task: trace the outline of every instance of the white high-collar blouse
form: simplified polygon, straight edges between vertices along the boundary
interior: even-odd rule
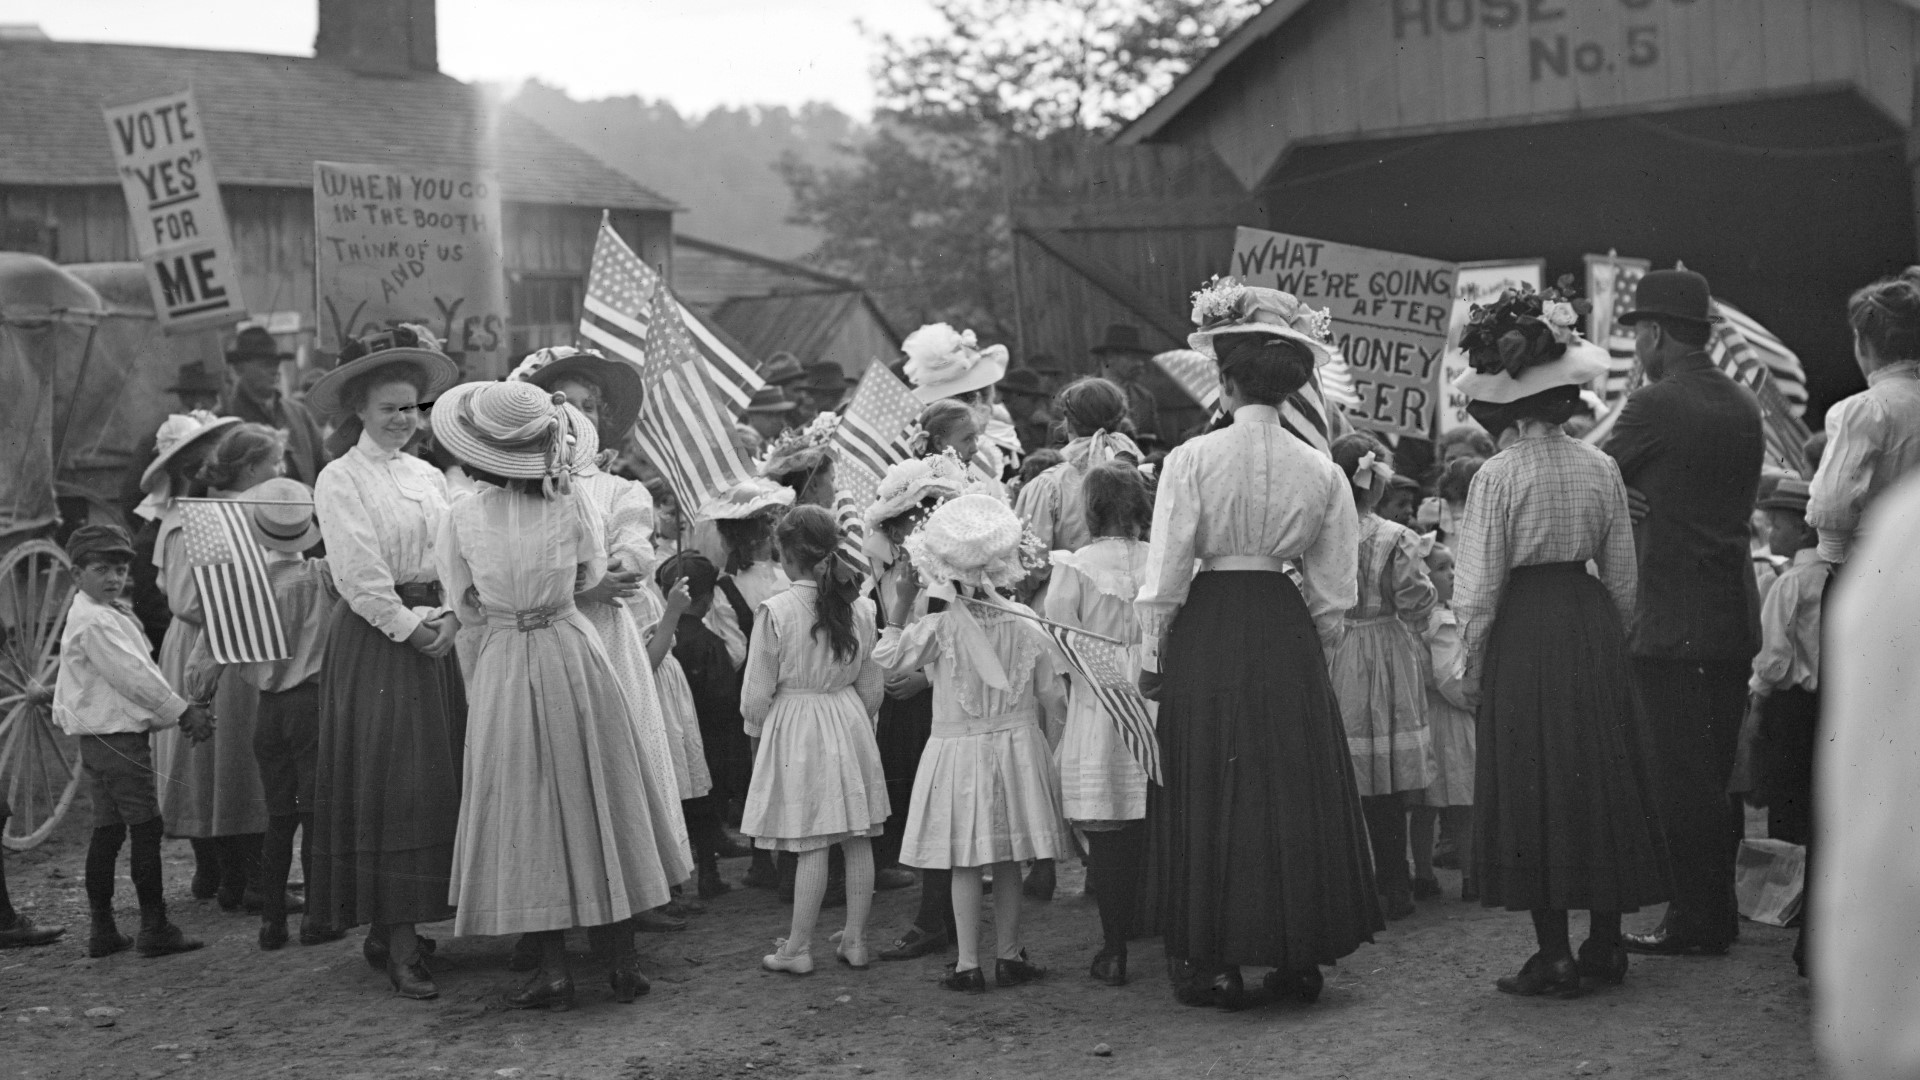
[[[422,621],[445,611],[445,607],[410,607],[399,600],[396,585],[437,581],[436,538],[450,503],[446,477],[429,463],[402,451],[384,449],[364,432],[355,447],[323,468],[315,487],[315,506],[336,588],[356,614],[394,641],[404,642]]]

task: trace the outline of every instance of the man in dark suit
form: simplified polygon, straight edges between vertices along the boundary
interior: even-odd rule
[[[280,351],[271,334],[263,327],[253,326],[240,330],[234,347],[226,357],[236,379],[221,414],[273,427],[287,434],[287,475],[311,487],[329,458],[319,424],[303,403],[289,399],[279,389],[280,364],[293,356]]]
[[[1652,772],[1671,858],[1674,892],[1665,920],[1651,933],[1625,935],[1629,950],[1659,954],[1724,954],[1738,928],[1732,877],[1742,822],[1726,792],[1745,706],[1749,664],[1759,645],[1757,592],[1748,561],[1748,522],[1756,494],[1764,447],[1759,406],[1753,394],[1723,373],[1706,353],[1715,317],[1707,280],[1687,270],[1649,272],[1637,286],[1634,309],[1619,318],[1636,329],[1636,351],[1651,383],[1630,397],[1606,446],[1646,513],[1636,526],[1640,590],[1631,646],[1649,727]]]

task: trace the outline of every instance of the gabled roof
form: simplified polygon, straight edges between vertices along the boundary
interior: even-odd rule
[[[438,73],[396,79],[357,74],[337,63],[308,57],[127,45],[0,39],[0,184],[65,186],[118,183],[101,109],[191,87],[205,119],[218,180],[223,184],[310,188],[314,160],[493,168],[506,201],[671,212],[680,208],[513,110],[488,103],[486,91]]]
[[[800,264],[689,236],[683,233],[676,233],[674,239],[676,247],[684,247],[726,260],[749,264],[788,277],[801,279],[831,290],[858,290],[862,288],[858,282]]]
[[[1217,77],[1247,50],[1277,30],[1306,4],[1307,0],[1271,0],[1203,58],[1140,116],[1123,127],[1112,139],[1115,144],[1130,145],[1148,141],[1214,82]]]
[[[714,310],[714,320],[762,357],[781,350],[791,351],[804,363],[823,358],[847,319],[863,308],[897,347],[898,337],[867,295],[857,291],[748,297],[727,300]]]

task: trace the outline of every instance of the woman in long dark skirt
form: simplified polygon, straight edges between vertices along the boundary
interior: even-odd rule
[[[1637,574],[1625,485],[1612,458],[1560,430],[1579,404],[1579,387],[1606,371],[1606,354],[1582,342],[1571,352],[1539,323],[1517,378],[1502,366],[1515,352],[1497,346],[1473,356],[1476,369],[1455,384],[1471,398],[1470,410],[1502,447],[1473,479],[1457,541],[1455,612],[1463,628],[1467,686],[1478,692],[1474,875],[1486,906],[1531,911],[1539,948],[1516,975],[1497,980],[1500,991],[1522,995],[1577,996],[1585,979],[1618,984],[1628,969],[1619,916],[1668,898],[1665,848],[1649,787],[1643,725],[1625,634],[1634,610]],[[1569,909],[1590,911],[1590,934],[1575,958],[1569,939]],[[1514,320],[1505,301],[1488,315],[1495,343]]]
[[[1234,416],[1232,425],[1190,441],[1168,456],[1158,488],[1148,563],[1138,598],[1144,649],[1142,689],[1157,700],[1164,786],[1149,791],[1148,826],[1156,906],[1179,1001],[1237,1007],[1244,998],[1241,966],[1268,967],[1267,990],[1315,1001],[1323,984],[1319,966],[1348,955],[1383,926],[1346,736],[1328,674],[1325,648],[1341,631],[1343,611],[1356,602],[1357,518],[1347,480],[1329,457],[1291,435],[1281,423],[1277,406],[1306,383],[1325,350],[1312,314],[1286,293],[1227,284],[1202,292],[1195,312],[1207,320],[1189,341],[1219,358],[1222,404]],[[1286,569],[1296,565],[1303,584],[1296,586]]]
[[[439,586],[434,544],[450,500],[441,471],[402,449],[421,425],[420,406],[453,383],[458,371],[426,332],[404,327],[347,346],[340,365],[313,386],[307,403],[345,421],[335,438],[354,441],[323,470],[316,485],[316,508],[340,600],[335,612],[321,678],[310,914],[336,933],[371,923],[363,949],[369,964],[386,971],[398,996],[420,999],[438,996],[423,959],[432,944],[415,936],[415,924],[450,918],[449,881],[459,806],[467,708],[461,671],[452,651],[457,626]]]

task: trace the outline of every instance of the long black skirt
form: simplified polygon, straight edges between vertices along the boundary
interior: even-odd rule
[[[336,604],[323,666],[319,700],[319,746],[315,769],[315,837],[308,906],[329,927],[345,929],[364,924],[419,923],[452,917],[448,887],[459,812],[467,708],[459,662],[452,654],[437,660],[391,640],[357,615],[344,600]]]
[[[1513,910],[1570,909],[1622,912],[1670,899],[1667,854],[1650,779],[1645,723],[1623,627],[1606,588],[1576,562],[1515,568],[1511,573],[1487,643],[1477,727],[1475,876],[1485,905]]]
[[[1165,786],[1149,786],[1148,830],[1154,918],[1164,936],[1168,958],[1203,965],[1246,965],[1294,970],[1346,957],[1384,926],[1375,890],[1369,847],[1344,730],[1317,632],[1298,590],[1283,573],[1234,571],[1199,574],[1172,627],[1157,723]]]

